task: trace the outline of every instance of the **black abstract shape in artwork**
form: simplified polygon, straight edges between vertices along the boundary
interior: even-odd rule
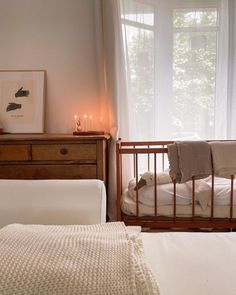
[[[15,93],[15,97],[28,97],[30,93],[30,91],[28,90],[23,90],[23,87],[22,87]]]
[[[6,112],[12,111],[17,109],[21,109],[22,105],[20,104],[12,103],[10,102],[7,107],[6,110]]]

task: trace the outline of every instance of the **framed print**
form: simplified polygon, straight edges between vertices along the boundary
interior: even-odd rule
[[[44,89],[45,71],[0,71],[0,121],[3,128],[4,132],[17,133],[43,133],[44,129]]]

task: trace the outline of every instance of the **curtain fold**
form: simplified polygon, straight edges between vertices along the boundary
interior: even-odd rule
[[[218,65],[217,69],[216,92],[216,102],[215,111],[216,115],[215,134],[215,139],[236,139],[236,19],[236,4],[235,0],[225,0],[221,2],[221,7],[220,11],[221,15],[220,31],[218,43]]]
[[[229,74],[228,95],[228,101],[229,99],[228,108],[228,138],[231,139],[236,139],[236,1],[234,0],[229,0],[229,39],[230,43],[229,52]]]
[[[216,75],[216,87],[215,110],[215,134],[214,138],[219,139],[226,139],[228,136],[228,127],[230,119],[229,112],[228,114],[229,97],[228,93],[229,89],[229,78],[230,80],[229,71],[229,61],[230,37],[229,30],[230,26],[229,19],[229,10],[230,6],[229,4],[229,0],[225,0],[220,2],[220,21],[218,37],[218,45]]]
[[[108,193],[108,215],[110,220],[116,220],[116,156],[115,152],[116,146],[116,139],[121,138],[128,141],[130,137],[129,132],[129,113],[127,91],[125,61],[123,46],[120,5],[120,1],[114,0],[96,0],[95,6],[97,39],[97,53],[99,61],[98,65],[100,80],[104,84],[101,88],[101,100],[102,108],[107,115],[108,120],[108,129],[112,137],[109,147],[109,170]]]

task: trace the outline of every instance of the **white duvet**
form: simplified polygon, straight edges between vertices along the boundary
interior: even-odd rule
[[[236,271],[236,233],[141,233],[145,254],[155,273],[159,283],[161,295],[236,295],[236,281],[235,277]]]
[[[169,205],[173,204],[173,183],[166,183],[168,184],[157,185],[157,199],[158,205]],[[175,187],[177,188],[176,193],[176,198],[177,204],[186,205],[191,204],[191,191],[189,187],[189,186],[184,183],[183,184],[179,184]],[[145,186],[138,190],[139,196],[139,201],[144,204],[148,206],[153,206],[154,204],[154,186]],[[136,187],[136,183],[135,179],[134,179],[129,182],[128,191],[131,198],[136,199],[136,191],[133,189]]]

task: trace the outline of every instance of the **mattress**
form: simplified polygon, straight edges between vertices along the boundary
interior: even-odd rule
[[[223,218],[229,217],[230,205],[231,181],[223,178],[215,177],[214,182],[214,217]],[[178,217],[192,217],[192,182],[180,184],[176,184],[176,213]],[[173,193],[173,183],[166,183],[168,184],[157,185],[157,214],[162,216],[173,217],[173,206],[174,202]],[[196,193],[195,215],[202,217],[211,217],[211,211],[210,205],[211,195],[211,176],[201,181],[204,182],[204,190],[207,186],[207,194],[205,190]],[[154,186],[145,186],[139,190],[139,216],[154,216]],[[124,213],[130,215],[136,215],[136,192],[135,190],[136,182],[133,178],[130,182],[127,190],[122,194],[121,208]],[[234,184],[234,204],[233,217],[236,217],[236,184]]]
[[[136,215],[136,203],[134,199],[130,197],[128,191],[124,191],[126,192],[122,195],[121,202],[121,206],[122,212],[128,215]],[[228,218],[230,211],[230,205],[214,205],[214,217],[219,218]],[[176,213],[178,217],[192,217],[192,204],[188,205],[176,205]],[[157,205],[157,216],[173,217],[173,205]],[[139,203],[139,216],[154,216],[154,206],[149,206]],[[211,217],[211,208],[208,206],[206,210],[203,210],[201,206],[197,204],[195,207],[195,216],[204,217]],[[236,206],[233,206],[233,217],[236,217]]]
[[[214,177],[214,183],[215,205],[229,205],[230,203],[231,182],[229,179]],[[192,203],[192,182],[188,182],[186,183],[176,184],[176,203],[179,205],[188,205]],[[157,191],[158,201],[159,205],[173,205],[173,183],[166,183],[168,184],[157,185]],[[153,206],[154,202],[154,186],[145,186],[139,190],[139,201],[143,204],[150,206]],[[129,182],[128,191],[131,198],[136,199],[136,192],[134,189],[136,185],[135,179],[133,179]],[[206,183],[209,189],[209,193],[211,193],[211,176],[201,181]],[[235,180],[234,189],[234,195],[236,196],[236,182]],[[236,197],[234,199],[234,203],[236,206]]]
[[[157,277],[160,289],[162,295],[236,295],[236,282],[235,278],[236,268],[236,257],[235,253],[236,247],[236,233],[141,233],[142,237],[145,255]]]

